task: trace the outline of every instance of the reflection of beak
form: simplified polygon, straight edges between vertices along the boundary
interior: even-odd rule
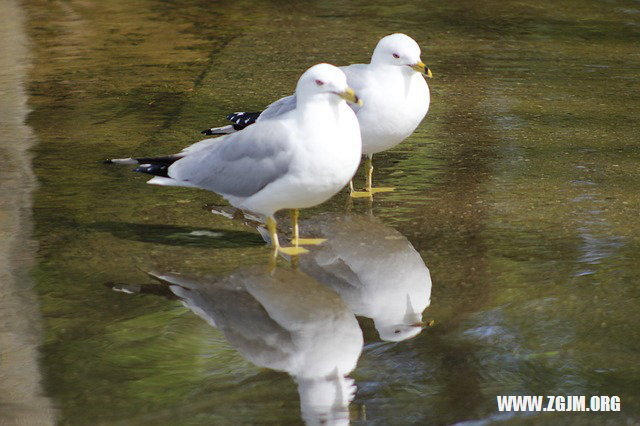
[[[421,73],[426,75],[427,77],[432,78],[432,74],[430,69],[421,61],[419,61],[419,62],[413,65],[411,65],[411,68]]]
[[[352,88],[348,88],[343,92],[337,94],[347,101],[358,105],[361,106],[363,105],[362,101],[355,93]]]

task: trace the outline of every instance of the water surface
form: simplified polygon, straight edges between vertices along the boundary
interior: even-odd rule
[[[47,397],[32,403],[46,420],[52,406],[59,424],[177,424],[300,423],[305,418],[296,376],[247,359],[233,340],[165,292],[147,273],[151,271],[224,279],[251,268],[268,266],[269,250],[253,227],[206,212],[204,204],[224,204],[221,198],[203,191],[147,186],[144,176],[99,164],[106,157],[170,153],[199,139],[199,130],[222,123],[228,111],[259,109],[293,90],[301,71],[320,61],[342,64],[367,61],[379,37],[399,30],[412,36],[423,48],[423,60],[433,69],[431,110],[421,127],[399,147],[375,157],[377,182],[398,188],[395,192],[349,203],[346,191],[302,215],[311,222],[325,214],[362,216],[385,228],[379,232],[411,246],[431,272],[431,304],[422,317],[436,322],[414,338],[398,342],[382,341],[374,319],[358,314],[365,343],[355,369],[347,376],[358,388],[347,410],[351,422],[376,424],[486,422],[634,422],[640,417],[640,315],[638,310],[640,174],[638,155],[640,4],[635,0],[542,2],[497,1],[427,2],[320,2],[293,5],[287,2],[125,1],[98,2],[29,0],[22,3],[23,25],[14,31],[28,42],[28,55],[1,77],[3,86],[20,73],[29,114],[19,100],[7,106],[34,141],[31,168],[39,184],[35,190],[28,171],[7,193],[21,194],[27,222],[4,221],[2,229],[27,231],[21,238],[38,243],[12,261],[36,285],[23,311],[35,326],[40,352],[30,364],[30,395]],[[511,415],[497,413],[496,394],[545,395],[619,395],[623,412],[606,414],[546,413]],[[24,306],[3,294],[2,312]],[[134,294],[113,291],[113,287],[153,290]],[[376,232],[352,237],[376,244]],[[19,156],[9,164],[29,164],[29,157]],[[373,252],[354,258],[366,265]],[[323,281],[300,263],[301,272]],[[278,268],[291,269],[286,259],[280,259]]]

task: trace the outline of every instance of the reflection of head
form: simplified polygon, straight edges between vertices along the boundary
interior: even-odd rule
[[[403,235],[372,216],[352,214],[346,216],[325,214],[304,222],[304,227],[311,232],[329,239],[327,243],[312,248],[312,255],[300,258],[300,268],[320,281],[329,285],[337,291],[356,315],[373,319],[382,340],[395,341],[408,339],[420,333],[423,311],[430,305],[431,285],[430,273],[421,256]]]
[[[349,425],[349,413],[348,408],[350,401],[354,399],[356,388],[353,379],[340,375],[336,367],[335,372],[325,377],[302,378],[302,377],[295,378],[298,384],[298,389],[300,396],[302,416],[307,425]]]
[[[422,321],[422,312],[417,312],[412,303],[410,295],[407,294],[405,307],[401,310],[388,309],[382,312],[380,316],[373,318],[375,326],[382,340],[396,342],[408,339],[416,336],[422,331],[424,324]],[[427,300],[427,306],[430,303]]]
[[[412,325],[398,324],[382,325],[378,325],[376,322],[376,328],[382,340],[396,342],[405,340],[416,336],[423,330],[422,324]]]

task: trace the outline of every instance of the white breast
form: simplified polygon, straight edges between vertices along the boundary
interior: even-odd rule
[[[375,76],[375,83],[372,87],[368,87],[362,96],[364,104],[357,114],[360,124],[362,136],[363,153],[369,155],[389,149],[397,145],[413,133],[427,113],[430,101],[429,87],[423,77],[417,73],[413,73],[409,76],[401,72],[395,72]]]

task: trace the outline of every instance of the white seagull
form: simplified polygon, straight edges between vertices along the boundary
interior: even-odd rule
[[[430,69],[422,62],[420,47],[412,38],[404,34],[396,33],[382,38],[376,46],[369,64],[357,64],[341,67],[347,76],[348,83],[358,94],[363,101],[363,105],[351,105],[358,118],[362,136],[362,153],[367,155],[366,167],[367,171],[366,191],[362,192],[353,192],[353,182],[350,183],[352,197],[369,197],[375,192],[390,191],[394,188],[372,188],[372,177],[373,171],[372,160],[373,154],[390,149],[411,135],[426,115],[430,104],[430,90],[422,74],[432,77]],[[202,132],[211,135],[232,133],[255,123],[259,123],[278,117],[295,109],[300,98],[297,91],[292,95],[271,103],[263,112],[236,112],[226,117],[235,124],[206,130]]]
[[[329,199],[347,184],[356,172],[361,156],[360,128],[356,116],[344,100],[359,103],[359,99],[348,85],[344,72],[330,64],[318,64],[307,70],[300,78],[296,87],[297,107],[268,120],[262,120],[241,132],[222,137],[203,140],[186,148],[180,153],[164,157],[113,159],[105,162],[124,164],[140,164],[135,171],[156,175],[148,183],[162,185],[197,187],[215,192],[226,198],[234,207],[265,216],[275,255],[279,251],[289,254],[299,254],[307,251],[297,245],[297,209],[315,206]],[[293,209],[293,226],[296,233],[294,247],[281,247],[278,240],[274,215],[280,209]]]

